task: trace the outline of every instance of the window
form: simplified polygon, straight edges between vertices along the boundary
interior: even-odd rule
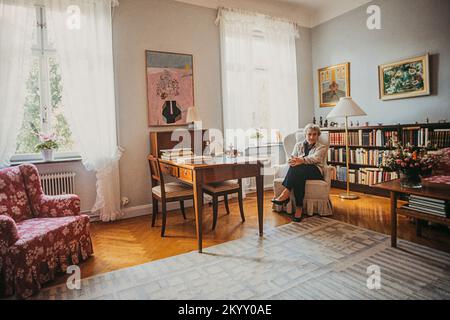
[[[63,113],[62,102],[62,86],[60,70],[57,58],[56,52],[52,46],[47,33],[46,16],[45,8],[40,6],[36,8],[36,29],[34,35],[34,44],[32,48],[33,56],[30,73],[26,83],[26,95],[24,107],[24,115],[22,125],[17,140],[16,154],[12,160],[15,161],[40,159],[40,154],[36,154],[35,147],[39,142],[39,133],[48,135],[53,134],[57,137],[59,146],[56,156],[62,158],[80,156],[74,151],[76,147],[72,137],[72,133]]]

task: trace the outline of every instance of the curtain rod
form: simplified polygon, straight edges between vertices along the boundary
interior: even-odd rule
[[[218,10],[217,16],[215,22],[216,25],[219,25],[222,11],[229,11],[256,16],[260,16],[273,20],[292,24],[297,28],[301,27],[300,26],[300,24],[286,18],[276,17],[266,14],[254,11],[249,11],[244,9],[234,8],[223,7],[219,7]]]

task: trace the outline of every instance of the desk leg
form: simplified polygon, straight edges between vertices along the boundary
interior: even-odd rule
[[[392,191],[390,192],[391,206],[391,246],[395,248],[397,247],[397,200],[398,196],[396,192]]]
[[[198,243],[198,252],[202,254],[202,213],[203,201],[202,180],[201,173],[194,171],[193,189],[194,193],[194,203],[196,223],[196,231]]]
[[[259,231],[259,235],[263,237],[263,223],[264,203],[264,176],[260,175],[259,174],[256,178],[257,199],[258,213]]]

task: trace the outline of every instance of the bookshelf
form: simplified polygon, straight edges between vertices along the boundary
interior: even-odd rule
[[[350,177],[350,188],[352,191],[384,196],[390,196],[386,190],[372,187],[375,184],[399,178],[395,172],[391,172],[389,168],[385,166],[385,158],[388,152],[394,149],[391,140],[405,144],[409,143],[414,147],[425,147],[428,141],[439,149],[450,147],[450,123],[447,122],[443,123],[424,123],[370,126],[349,127]],[[330,144],[328,154],[328,164],[335,167],[337,174],[332,180],[332,187],[346,189],[346,173],[345,132],[345,128],[328,127],[321,130],[329,133]]]

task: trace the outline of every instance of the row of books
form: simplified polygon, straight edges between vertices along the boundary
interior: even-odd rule
[[[390,130],[387,131],[378,129],[379,130],[371,130],[369,131],[361,129],[357,131],[353,131],[349,132],[349,146],[372,146],[387,147],[391,147],[398,142],[398,132]],[[330,144],[333,145],[345,145],[345,132],[330,132],[329,134]]]
[[[355,149],[349,150],[350,160],[349,158],[350,163],[355,164],[367,165],[382,166],[387,166],[386,160],[389,152],[388,150],[377,150],[379,149],[370,150],[364,149],[362,148]],[[346,152],[345,148],[334,148],[332,147],[328,149],[328,162],[339,162],[343,163],[346,162]]]
[[[408,144],[415,146],[422,147],[428,146],[427,145],[429,141],[429,128],[411,127],[409,128],[403,128],[402,135],[402,140],[405,145]]]
[[[437,129],[431,132],[430,133],[430,141],[432,146],[436,146],[439,148],[445,148],[450,147],[450,129]]]
[[[372,185],[391,180],[398,179],[398,174],[395,172],[388,172],[378,168],[362,168],[358,169],[349,169],[349,182],[357,184],[368,185]],[[345,166],[335,166],[336,170],[336,175],[331,178],[334,180],[345,182],[347,181],[347,175],[346,177],[347,170]]]
[[[448,201],[441,200],[415,195],[410,195],[409,198],[408,204],[403,207],[412,210],[426,213],[436,215],[442,217],[450,217],[450,205]]]

